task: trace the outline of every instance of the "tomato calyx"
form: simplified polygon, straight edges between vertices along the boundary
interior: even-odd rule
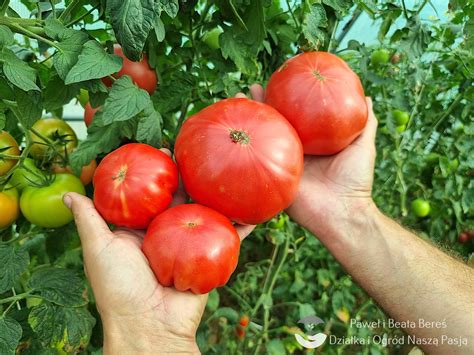
[[[231,130],[230,132],[230,136],[231,140],[235,143],[239,143],[243,145],[247,145],[250,141],[250,138],[248,134],[244,131],[235,130]]]
[[[315,77],[321,82],[325,81],[326,79],[318,70],[314,69],[312,72]]]

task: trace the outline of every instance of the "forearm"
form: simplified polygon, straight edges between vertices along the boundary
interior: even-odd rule
[[[423,338],[439,338],[438,347],[425,347],[432,353],[468,353],[474,345],[473,323],[472,310],[474,306],[473,298],[474,290],[474,270],[439,250],[403,228],[380,212],[371,202],[349,209],[341,209],[340,215],[332,219],[340,222],[335,226],[326,228],[323,236],[319,226],[310,226],[310,230],[317,235],[330,251],[354,278],[392,318],[398,321],[411,321],[415,328],[406,328],[407,333]],[[455,339],[466,338],[469,345],[460,348],[449,344],[446,337]],[[427,327],[428,322],[442,322],[441,326],[433,323],[433,327]]]

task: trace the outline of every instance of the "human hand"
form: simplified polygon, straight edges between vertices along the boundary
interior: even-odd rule
[[[173,288],[161,286],[157,281],[141,248],[145,232],[120,228],[111,232],[106,223],[95,209],[91,199],[74,193],[68,193],[63,200],[72,209],[81,240],[83,251],[85,271],[92,287],[104,328],[104,352],[116,354],[183,352],[200,353],[194,338],[207,300],[207,295],[196,295],[190,292],[179,292]],[[174,205],[186,202],[187,197],[182,189],[175,194]],[[246,226],[236,226],[242,240],[253,228]],[[169,150],[162,150],[170,155]]]

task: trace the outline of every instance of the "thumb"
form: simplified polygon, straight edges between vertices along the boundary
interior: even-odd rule
[[[70,192],[66,194],[63,198],[65,205],[70,208],[74,216],[75,221],[81,241],[82,246],[85,254],[89,254],[93,248],[108,242],[113,237],[106,223],[95,208],[92,201],[88,198],[79,194]]]

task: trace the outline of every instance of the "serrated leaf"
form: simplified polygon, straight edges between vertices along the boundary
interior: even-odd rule
[[[327,27],[327,20],[326,13],[324,7],[320,4],[312,4],[308,13],[306,13],[304,20],[303,32],[308,42],[317,48],[324,43],[325,39],[325,32],[321,29]]]
[[[0,47],[7,46],[13,43],[14,39],[12,31],[6,26],[2,25],[0,25]]]
[[[0,263],[2,270],[0,274],[0,294],[12,288],[18,280],[20,276],[25,270],[29,263],[29,256],[27,251],[23,249],[8,245],[0,245]]]
[[[43,298],[58,305],[67,306],[78,306],[83,305],[88,301],[82,296],[85,288],[81,278],[73,271],[68,269],[48,267],[49,268],[43,268],[35,272],[29,281],[29,287],[33,290],[35,294],[39,294]]]
[[[108,54],[104,49],[97,41],[91,40],[84,44],[84,48],[79,56],[76,64],[71,69],[67,75],[65,82],[66,85],[83,81],[102,78],[119,71],[123,64],[123,59],[116,55]]]
[[[256,71],[258,67],[255,57],[252,56],[252,52],[250,46],[243,41],[242,39],[235,35],[232,28],[230,29],[226,29],[219,37],[219,41],[221,48],[222,55],[225,59],[230,58],[236,65],[239,70],[246,74],[250,74]]]
[[[347,0],[323,0],[322,3],[334,9],[336,14],[339,18],[343,17],[353,4],[353,1]]]
[[[50,37],[57,40],[61,40],[65,34],[68,30],[67,29],[60,20],[53,18],[49,18],[45,20],[44,32]]]
[[[6,77],[12,84],[25,91],[36,90],[40,90],[35,82],[36,78],[36,70],[31,67],[26,63],[19,59],[11,50],[7,48],[3,48],[2,52],[0,52],[0,61],[3,61],[3,71]]]
[[[40,92],[32,91],[26,92],[20,89],[15,89],[15,98],[17,103],[17,107],[15,111],[18,113],[17,118],[25,128],[29,129],[42,115],[42,105],[41,96]]]
[[[56,70],[61,79],[65,80],[68,74],[71,69],[77,62],[80,54],[82,50],[84,43],[88,42],[88,37],[86,33],[79,31],[73,30],[69,30],[61,34],[61,41],[57,44],[60,49],[53,58],[53,63]]]
[[[138,122],[136,137],[138,141],[157,147],[161,147],[161,124],[162,120],[161,116],[154,108],[151,102],[146,108],[145,108],[141,117]]]
[[[124,53],[127,58],[135,61],[140,60],[145,42],[148,36],[149,31],[153,28],[155,15],[155,7],[154,0],[108,0],[106,4],[106,10],[107,14],[110,18],[111,23],[118,41],[121,45]]]
[[[174,18],[178,13],[179,9],[179,5],[178,0],[158,0],[158,2],[162,10],[164,10],[170,17]]]
[[[6,354],[4,355],[14,354],[21,338],[22,334],[22,330],[21,326],[18,322],[11,318],[5,317],[0,317],[0,354]]]
[[[95,324],[95,320],[89,312],[84,308],[79,308],[61,307],[47,302],[33,308],[29,314],[28,321],[32,329],[38,336],[44,346],[49,347],[55,347],[59,345],[68,352],[74,352],[81,347],[85,347],[89,341],[91,335],[92,329]]]
[[[173,81],[163,85],[159,85],[156,93],[152,96],[156,109],[163,114],[169,112],[174,111],[179,109],[183,101],[190,97],[196,84],[196,78],[187,72],[182,71],[178,71],[173,74]]]
[[[62,79],[58,76],[54,75],[49,81],[43,93],[44,100],[43,101],[45,109],[50,112],[61,108],[66,104],[70,102],[79,92],[80,87],[76,84],[69,85],[65,85]]]
[[[103,107],[103,123],[106,125],[114,122],[125,121],[133,117],[142,111],[150,103],[150,98],[147,92],[135,86],[129,76],[123,76],[115,81],[110,92],[109,96],[106,100]]]

